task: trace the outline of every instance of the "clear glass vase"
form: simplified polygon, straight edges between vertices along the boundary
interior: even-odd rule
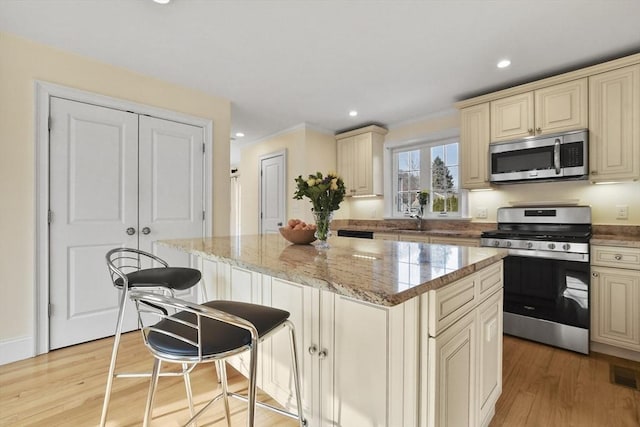
[[[318,240],[317,247],[323,249],[329,248],[328,239],[331,234],[330,230],[330,226],[333,216],[333,211],[314,211],[313,214],[315,218],[316,226],[315,236]]]

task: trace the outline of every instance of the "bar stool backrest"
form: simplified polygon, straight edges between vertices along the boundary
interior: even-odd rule
[[[115,287],[120,289],[124,286],[128,286],[128,279],[126,275],[132,272],[142,270],[143,261],[148,260],[158,263],[165,267],[168,267],[168,263],[162,259],[154,255],[138,249],[130,248],[115,248],[106,253],[106,260],[110,276]]]

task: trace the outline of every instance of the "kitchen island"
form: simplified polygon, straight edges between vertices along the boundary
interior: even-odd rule
[[[501,390],[502,320],[502,259],[507,253],[496,249],[342,238],[330,238],[331,249],[322,251],[311,245],[291,245],[278,235],[264,235],[161,241],[164,245],[196,255],[199,260],[209,299],[218,298],[265,304],[288,310],[296,329],[303,381],[304,412],[310,426],[405,426],[488,425]],[[286,334],[279,334],[262,344],[259,365],[259,387],[287,408],[294,404]],[[246,374],[244,359],[238,358],[232,364]]]

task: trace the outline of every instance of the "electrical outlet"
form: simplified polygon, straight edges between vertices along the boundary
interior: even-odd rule
[[[616,219],[624,219],[624,220],[628,219],[628,206],[626,205],[616,205]]]
[[[487,210],[487,208],[481,207],[480,207],[476,209],[476,218],[481,219],[486,219],[488,215]]]

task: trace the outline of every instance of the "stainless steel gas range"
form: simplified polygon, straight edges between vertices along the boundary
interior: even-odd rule
[[[504,259],[504,333],[587,354],[589,351],[589,330],[590,322],[589,299],[590,278],[589,269],[589,240],[591,236],[591,208],[586,206],[542,206],[538,207],[514,207],[498,209],[498,229],[482,233],[481,246],[507,248],[510,255]]]

